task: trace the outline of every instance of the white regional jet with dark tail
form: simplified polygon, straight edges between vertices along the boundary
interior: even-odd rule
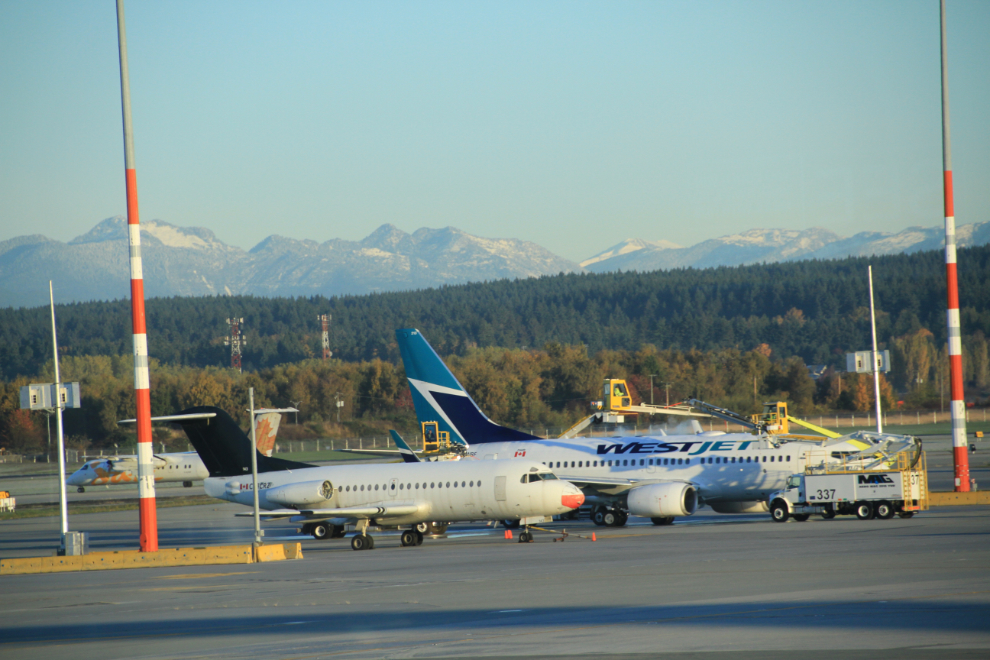
[[[585,501],[580,489],[556,477],[550,468],[537,462],[516,460],[419,462],[317,466],[256,454],[258,472],[259,500],[265,518],[281,518],[304,523],[304,528],[318,538],[344,536],[347,525],[358,530],[351,543],[353,550],[373,549],[375,540],[366,533],[369,527],[409,526],[400,537],[402,546],[421,545],[424,534],[415,528],[421,523],[509,519],[520,520],[525,524],[543,522],[546,517],[573,511]],[[234,420],[218,407],[193,407],[166,419],[181,425],[211,474],[203,483],[207,495],[253,507],[250,441]],[[520,534],[520,541],[532,540],[528,531]]]

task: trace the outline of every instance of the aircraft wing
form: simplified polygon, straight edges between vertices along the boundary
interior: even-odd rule
[[[335,449],[334,451],[349,453],[365,454],[392,457],[399,457],[399,450],[391,449],[370,449],[366,450],[362,449]]]
[[[419,512],[422,507],[416,504],[403,503],[391,505],[318,509],[281,509],[269,511],[261,511],[259,516],[271,519],[299,516],[321,517],[358,518],[371,518],[392,517],[409,515]],[[242,512],[234,515],[238,517],[253,517],[253,512]]]
[[[555,473],[559,479],[570,482],[579,487],[584,486],[632,486],[642,480],[610,477],[592,477],[561,474]]]

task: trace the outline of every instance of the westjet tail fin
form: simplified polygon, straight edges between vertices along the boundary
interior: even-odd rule
[[[395,430],[390,430],[389,432],[395,445],[398,449],[398,451],[404,462],[411,463],[417,463],[422,461]]]
[[[451,443],[469,445],[497,442],[536,440],[541,438],[496,424],[486,417],[417,329],[401,329],[395,331],[419,422],[437,422],[440,432],[448,431]]]
[[[222,409],[209,406],[197,406],[183,411],[170,420],[181,425],[209,472],[210,476],[237,476],[251,473],[251,441],[234,420]],[[258,473],[313,467],[312,465],[268,456],[258,451],[257,458]],[[263,449],[261,437],[258,437],[256,428],[259,449]],[[209,417],[198,413],[213,413]],[[185,419],[179,418],[182,415],[190,415]]]

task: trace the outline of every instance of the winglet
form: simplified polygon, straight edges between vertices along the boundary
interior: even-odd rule
[[[395,430],[390,430],[389,432],[404,462],[409,463],[417,463],[422,461]]]

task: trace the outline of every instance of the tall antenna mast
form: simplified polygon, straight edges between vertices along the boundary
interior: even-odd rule
[[[322,334],[322,359],[325,361],[329,360],[332,355],[332,351],[330,350],[329,329],[329,323],[332,317],[332,315],[324,314],[322,315],[318,315],[317,320],[321,322]]]
[[[139,504],[140,518],[140,549],[144,552],[156,552],[158,548],[157,519],[155,497],[150,400],[150,382],[147,340],[137,191],[127,56],[123,0],[116,0],[124,140],[125,152],[125,177],[131,282],[132,322],[136,408]]]
[[[945,252],[947,275],[947,316],[951,403],[952,432],[954,461],[955,492],[970,492],[970,479],[966,437],[965,407],[963,385],[961,333],[958,292],[951,152],[949,99],[947,69],[947,53],[945,7],[945,0],[940,0],[940,7],[943,158],[943,172],[945,227]]]
[[[242,348],[246,341],[241,337],[240,326],[244,320],[243,318],[229,318],[225,320],[230,327],[230,335],[224,341],[225,345],[229,345],[231,349],[231,368],[236,370],[240,373],[242,369],[241,357],[242,353]]]

